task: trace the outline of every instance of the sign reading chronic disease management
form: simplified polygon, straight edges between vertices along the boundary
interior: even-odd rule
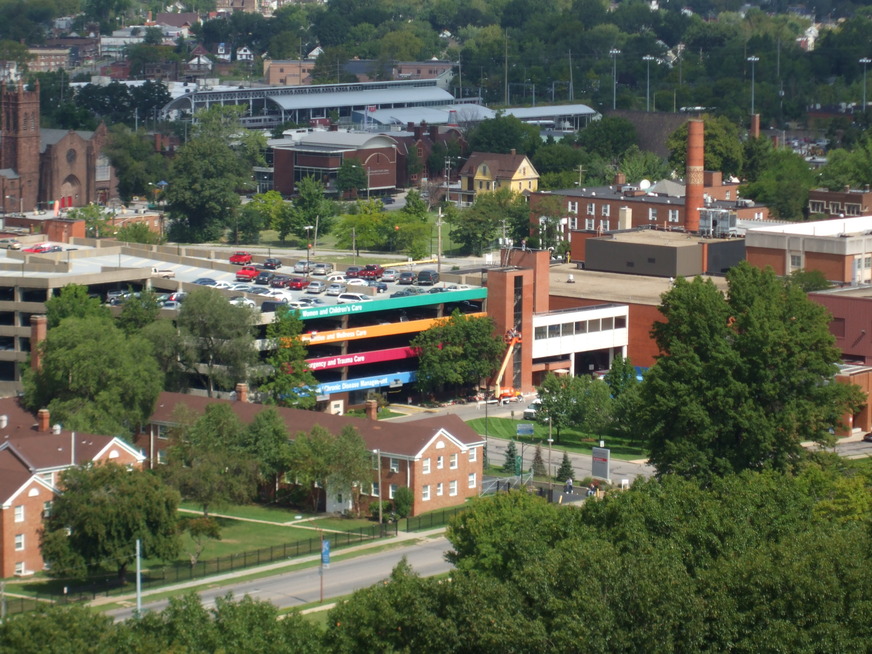
[[[398,298],[389,298],[335,305],[330,305],[307,308],[300,310],[301,319],[306,319],[347,315],[438,304],[483,299],[487,296],[487,288],[475,288],[465,290],[447,291],[433,294],[429,293],[413,296]]]
[[[411,382],[416,380],[416,371],[409,371],[369,377],[333,382],[327,382],[319,384],[316,388],[317,395],[326,395],[335,393],[377,388],[384,387],[399,387],[406,383]]]

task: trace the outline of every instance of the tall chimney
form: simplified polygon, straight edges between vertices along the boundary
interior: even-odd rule
[[[760,114],[751,114],[750,133],[750,137],[756,139],[760,137]]]
[[[699,231],[700,215],[700,208],[704,204],[704,123],[700,120],[689,120],[688,125],[688,135],[685,204],[685,227],[687,231],[695,233]]]
[[[31,325],[30,347],[31,351],[31,364],[33,370],[41,370],[41,353],[40,346],[41,342],[45,340],[47,332],[47,319],[45,315],[32,315],[30,319]]]
[[[237,401],[245,403],[249,402],[248,401],[248,393],[249,389],[247,384],[243,383],[238,383],[235,388],[237,397]]]
[[[48,409],[39,409],[37,414],[38,420],[38,431],[41,433],[48,433],[50,430],[50,413]]]
[[[378,412],[378,401],[374,399],[369,399],[365,401],[365,410],[366,416],[369,420],[376,421],[378,420],[377,414]]]

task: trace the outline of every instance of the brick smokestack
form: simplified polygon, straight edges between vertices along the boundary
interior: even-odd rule
[[[238,383],[235,388],[236,391],[237,401],[245,403],[249,402],[248,401],[248,395],[249,389],[247,384],[243,383]]]
[[[750,133],[750,138],[756,139],[760,137],[760,114],[751,114]]]
[[[41,433],[48,433],[50,430],[50,413],[48,409],[39,409],[37,414],[38,422],[38,431]]]
[[[700,208],[704,202],[704,123],[700,120],[689,120],[688,126],[687,162],[686,177],[685,210],[685,227],[687,231],[695,233],[699,231],[700,217]]]
[[[374,399],[369,399],[365,401],[365,410],[366,416],[369,420],[376,421],[378,420],[377,414],[378,412],[378,401]]]
[[[30,346],[31,350],[31,364],[33,370],[41,370],[41,352],[39,346],[41,342],[45,340],[47,332],[47,318],[43,315],[33,315],[30,320],[31,326]]]

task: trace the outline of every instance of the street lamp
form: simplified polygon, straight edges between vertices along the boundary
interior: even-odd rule
[[[650,63],[655,60],[655,57],[650,55],[646,55],[642,58],[646,63],[646,112],[650,112]]]
[[[613,104],[612,106],[613,110],[616,109],[616,60],[617,56],[621,54],[621,51],[617,49],[610,49],[609,54],[613,60]]]
[[[549,488],[549,502],[553,501],[553,479],[551,462],[552,458],[552,445],[553,441],[552,434],[552,419],[550,415],[548,418],[549,427],[548,448],[548,466]]]
[[[863,111],[865,114],[867,103],[867,97],[866,93],[867,77],[866,73],[867,71],[867,64],[872,63],[872,58],[864,57],[859,59],[859,63],[863,64]]]
[[[751,115],[755,115],[755,64],[759,61],[759,57],[755,56],[751,56],[746,59],[751,65],[752,80],[751,89]]]
[[[377,448],[372,451],[376,455],[377,463],[378,492],[379,512],[379,518],[380,532],[383,521],[382,494],[381,471],[381,450]]]
[[[312,245],[310,238],[310,230],[314,229],[314,226],[310,225],[307,225],[303,228],[306,230],[307,240],[307,258],[306,277],[308,278],[310,275],[310,254]]]

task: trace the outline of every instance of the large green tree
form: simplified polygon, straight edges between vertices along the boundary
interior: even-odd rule
[[[108,564],[116,568],[120,580],[124,581],[127,566],[135,560],[135,541],[141,540],[143,557],[171,560],[178,556],[179,548],[176,513],[180,496],[149,472],[131,469],[110,463],[83,468],[72,468],[62,473],[61,484],[64,490],[55,500],[46,522],[41,546],[44,559],[51,564],[51,574],[59,576],[73,575],[82,576],[87,569]]]
[[[70,317],[81,318],[91,317],[108,319],[110,315],[109,309],[101,303],[100,298],[90,296],[86,286],[75,284],[68,284],[46,301],[46,311],[47,325],[50,330],[56,327],[65,319]]]
[[[706,478],[747,469],[790,469],[803,457],[803,441],[832,442],[831,429],[839,425],[842,416],[860,405],[857,387],[832,382],[840,356],[828,327],[829,316],[824,308],[808,299],[799,286],[778,279],[770,269],[763,271],[743,263],[727,273],[728,291],[724,294],[710,281],[677,279],[672,289],[663,295],[660,309],[667,321],[655,323],[652,333],[662,354],[646,375],[641,387],[637,429],[647,436],[651,461],[659,472]]]
[[[772,151],[767,161],[765,168],[760,172],[755,181],[743,187],[743,194],[748,197],[766,205],[774,218],[797,221],[803,219],[803,214],[808,205],[809,190],[815,185],[815,177],[802,155],[783,149]]]
[[[549,374],[537,388],[540,406],[535,419],[541,424],[550,424],[558,442],[562,431],[570,427],[589,433],[602,434],[610,423],[612,412],[612,400],[610,396],[610,389],[604,381],[595,379],[588,375],[573,376]]]
[[[267,396],[267,401],[282,406],[303,409],[311,409],[315,408],[318,382],[306,362],[307,349],[301,338],[303,322],[295,310],[277,310],[273,321],[267,328],[270,351],[267,362],[271,368],[269,375],[258,389]]]
[[[523,122],[515,116],[499,114],[494,118],[481,121],[469,134],[469,151],[507,154],[512,150],[532,157],[541,142],[538,127]]]
[[[43,362],[38,370],[27,369],[24,374],[25,404],[33,410],[48,408],[56,419],[69,429],[101,434],[130,435],[150,417],[162,385],[162,377],[148,341],[136,335],[126,335],[107,318],[89,317],[69,317],[49,332],[46,338],[39,346]]]
[[[743,150],[738,128],[734,123],[724,116],[712,116],[707,114],[702,116],[704,123],[704,164],[705,170],[721,171],[726,175],[736,175],[741,172],[743,163]],[[669,162],[681,175],[686,168],[686,159],[688,132],[688,122],[684,124],[667,137],[667,146],[670,151]]]
[[[458,391],[462,389],[476,386],[481,380],[490,377],[496,372],[506,347],[502,338],[494,334],[494,324],[492,318],[467,316],[456,310],[451,316],[413,338],[411,345],[419,350],[419,361],[417,387],[423,393],[433,393],[448,388]]]

